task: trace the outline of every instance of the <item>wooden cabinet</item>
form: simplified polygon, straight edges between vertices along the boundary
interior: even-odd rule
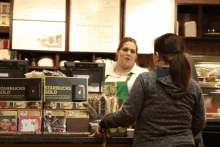
[[[179,23],[179,36],[185,41],[186,45],[186,50],[189,54],[200,55],[211,55],[216,56],[220,55],[220,11],[219,13],[220,6],[220,2],[213,0],[208,1],[200,0],[195,1],[191,2],[187,0],[178,0],[177,13],[177,20]],[[196,24],[196,36],[191,37],[187,37],[186,33],[187,31],[185,30],[190,29],[185,25],[189,22],[192,22]],[[194,29],[191,30],[194,31]]]
[[[220,4],[220,1],[218,0],[177,0],[178,2],[178,4]]]

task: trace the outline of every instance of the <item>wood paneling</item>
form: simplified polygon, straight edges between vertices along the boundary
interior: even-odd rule
[[[217,40],[204,40],[206,41],[202,40],[187,40],[189,41],[185,41],[186,47],[186,52],[192,55],[212,55],[219,56],[220,54],[220,42]]]
[[[9,33],[9,27],[5,26],[0,26],[0,32],[3,33]]]
[[[182,3],[185,4],[183,3],[194,4],[220,4],[220,0],[178,0],[178,4]]]

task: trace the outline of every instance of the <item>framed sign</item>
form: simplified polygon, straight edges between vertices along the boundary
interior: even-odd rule
[[[157,37],[161,36],[162,34],[169,33],[174,33],[175,27],[175,12],[176,0],[126,0],[125,13],[125,36],[134,38],[137,42],[140,54],[150,54],[154,52],[153,44],[153,40]]]
[[[13,19],[12,17],[11,49],[14,50],[29,50],[56,51],[66,51],[66,30],[67,32],[66,25],[66,0],[13,0],[12,2],[13,8],[12,6]]]
[[[35,78],[31,79],[25,78],[9,78],[3,79],[5,78],[0,78],[0,101],[22,101],[37,100],[41,100],[43,92],[42,89],[42,82],[41,78]],[[15,107],[17,107],[16,105]]]
[[[70,77],[66,78],[58,77],[45,77],[44,94],[44,102],[72,102],[87,101],[88,91],[87,89],[88,85],[88,79],[86,78],[74,78]]]
[[[69,51],[74,52],[106,52],[115,53],[117,49],[120,39],[120,8],[121,0],[70,0],[70,18]]]

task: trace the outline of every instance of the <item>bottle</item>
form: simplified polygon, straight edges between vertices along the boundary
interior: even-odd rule
[[[36,62],[34,57],[32,60],[32,66],[36,66]]]

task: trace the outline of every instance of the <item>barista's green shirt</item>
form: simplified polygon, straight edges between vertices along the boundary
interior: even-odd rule
[[[127,83],[130,79],[133,73],[130,73],[127,78],[126,81],[122,82],[105,82],[105,85],[108,85],[117,86],[117,96],[118,98],[123,100],[123,104],[124,102],[128,96],[128,92]],[[108,75],[104,78],[107,79],[109,75]]]
[[[117,85],[117,95],[119,99],[123,99],[123,103],[125,101],[133,84],[136,79],[136,77],[141,73],[150,71],[148,69],[142,68],[136,65],[136,62],[130,72],[121,76],[117,75],[114,71],[115,68],[117,64],[117,62],[112,62],[111,66],[107,67],[106,68],[106,84],[110,84],[112,85],[116,83]]]

